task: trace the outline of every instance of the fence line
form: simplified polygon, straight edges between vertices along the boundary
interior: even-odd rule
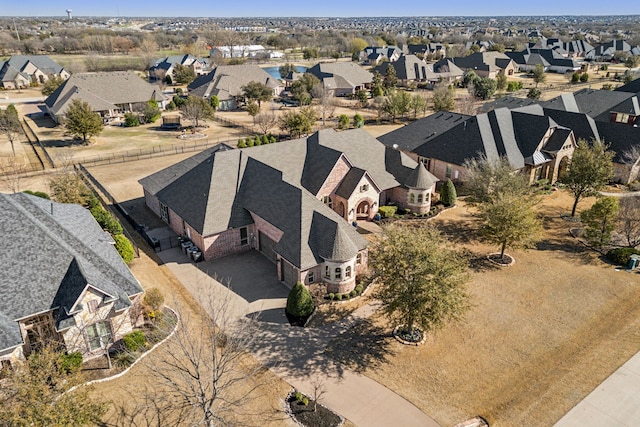
[[[100,199],[106,198],[111,204],[106,206],[112,215],[116,213],[112,209],[117,209],[126,220],[135,227],[137,224],[130,216],[126,210],[117,203],[115,199],[83,165],[78,164],[73,167],[86,184],[98,195]],[[125,235],[131,242],[137,258],[140,256],[138,246],[126,227],[122,227]]]
[[[94,166],[114,164],[166,156],[203,150],[222,143],[231,144],[235,141],[229,140],[214,142],[210,142],[208,137],[204,143],[184,144],[173,144],[169,146],[155,146],[150,149],[129,150],[122,153],[114,153],[108,156],[96,156],[72,159],[73,164],[81,164],[85,166]]]
[[[225,118],[220,117],[219,115],[215,115],[213,119],[213,120],[221,123],[224,125],[235,128],[239,128],[246,132],[248,135],[256,134],[256,130],[245,125]]]
[[[37,134],[33,129],[30,124],[25,117],[23,121],[26,127],[35,139],[35,143],[37,143],[44,155],[45,159],[42,159],[34,143],[29,137],[25,131],[25,134],[32,145],[44,169],[46,167],[44,161],[46,160],[50,168],[55,168],[55,165],[52,159],[46,150],[44,146],[40,140]]]

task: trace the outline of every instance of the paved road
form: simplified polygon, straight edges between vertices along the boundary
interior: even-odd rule
[[[600,427],[604,426],[611,427],[634,427],[640,425],[640,353],[638,353],[616,371],[562,418],[554,427]]]
[[[43,103],[45,98],[44,97],[22,98],[4,98],[6,97],[0,95],[0,104],[15,104],[38,103]]]
[[[231,278],[231,286],[234,292],[229,302],[236,316],[243,317],[260,311],[256,343],[251,350],[258,359],[297,389],[309,394],[313,391],[312,381],[321,379],[327,392],[323,397],[323,403],[358,426],[371,427],[401,426],[406,427],[438,427],[437,423],[411,403],[387,388],[365,376],[352,371],[324,355],[324,351],[331,340],[374,312],[377,307],[370,305],[364,306],[345,319],[322,328],[298,328],[289,326],[282,310],[286,304],[287,288],[277,281],[273,264],[257,252],[228,256],[224,258],[195,265],[189,262],[179,250],[174,248],[157,254],[201,304],[206,302],[210,295],[227,292],[226,288],[210,276],[215,276],[221,279]]]

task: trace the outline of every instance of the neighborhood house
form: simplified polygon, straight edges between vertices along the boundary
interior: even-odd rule
[[[306,138],[243,149],[231,149],[222,145],[214,147],[141,180],[147,205],[177,233],[190,239],[202,252],[206,260],[255,248],[276,264],[278,278],[289,286],[299,282],[307,284],[325,283],[329,292],[348,292],[356,286],[356,276],[365,269],[367,262],[367,241],[355,229],[356,222],[372,220],[381,205],[393,202],[414,212],[428,212],[437,179],[424,168],[400,151],[386,147],[361,129],[339,132],[330,129],[320,131]]]
[[[101,229],[88,210],[78,205],[62,204],[22,193],[10,195],[0,193],[0,236],[7,244],[0,253],[0,263],[4,266],[0,279],[0,362],[3,368],[48,344],[61,345],[69,352],[80,352],[85,360],[103,355],[105,350],[132,330],[139,319],[132,308],[143,290],[116,250],[110,235]]]

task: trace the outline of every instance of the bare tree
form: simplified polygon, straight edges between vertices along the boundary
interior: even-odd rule
[[[633,181],[637,178],[640,167],[640,145],[633,145],[622,152],[621,156],[623,164],[629,169],[629,182]]]
[[[236,315],[229,291],[208,299],[204,312],[195,316],[183,315],[176,332],[160,350],[157,361],[148,366],[148,374],[157,382],[151,393],[164,399],[162,403],[150,405],[157,414],[165,419],[165,425],[184,425],[201,426],[229,425],[238,414],[246,414],[246,404],[259,395],[259,390],[268,386],[263,367],[249,356],[246,350],[254,344],[256,337],[255,320]],[[172,412],[181,414],[176,423],[171,422]],[[148,405],[149,398],[148,394],[140,403]]]
[[[458,113],[469,115],[475,115],[478,110],[478,101],[476,97],[469,93],[464,95],[457,101],[456,105],[456,109]]]
[[[617,230],[624,238],[628,247],[636,247],[640,245],[640,197],[621,197],[619,200],[618,225]]]
[[[15,155],[15,148],[14,143],[18,135],[18,133],[22,131],[18,113],[14,105],[10,104],[5,111],[0,110],[0,133],[5,135],[11,146],[14,157]]]
[[[268,134],[270,130],[276,126],[278,122],[277,118],[273,109],[269,109],[268,111],[257,114],[254,118],[254,124],[258,126],[261,130],[264,135]]]
[[[319,104],[323,127],[325,127],[326,119],[332,117],[334,113],[337,106],[336,100],[332,92],[320,84],[318,84],[313,86],[312,91],[312,97],[318,100]]]
[[[313,408],[313,412],[317,412],[317,406],[320,402],[326,392],[327,391],[325,387],[324,380],[322,377],[317,377],[311,381],[312,391]]]
[[[14,193],[20,192],[20,182],[21,176],[26,170],[25,165],[20,163],[20,162],[16,156],[5,157],[0,159],[0,180],[5,187]]]

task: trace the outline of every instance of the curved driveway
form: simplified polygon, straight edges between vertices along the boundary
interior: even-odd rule
[[[289,290],[276,279],[275,266],[255,251],[239,255],[233,255],[196,265],[191,263],[177,248],[157,253],[184,286],[201,302],[213,296],[218,292],[229,292],[220,282],[230,283],[233,294],[229,296],[234,316],[243,317],[252,313],[261,312],[255,344],[251,351],[263,363],[294,387],[308,394],[312,394],[314,380],[321,379],[326,392],[323,396],[323,403],[358,426],[375,427],[399,426],[408,427],[438,427],[437,423],[408,401],[382,385],[365,376],[352,371],[325,356],[324,350],[332,339],[375,311],[375,306],[367,305],[359,309],[347,318],[323,328],[298,328],[288,326],[283,310]]]

